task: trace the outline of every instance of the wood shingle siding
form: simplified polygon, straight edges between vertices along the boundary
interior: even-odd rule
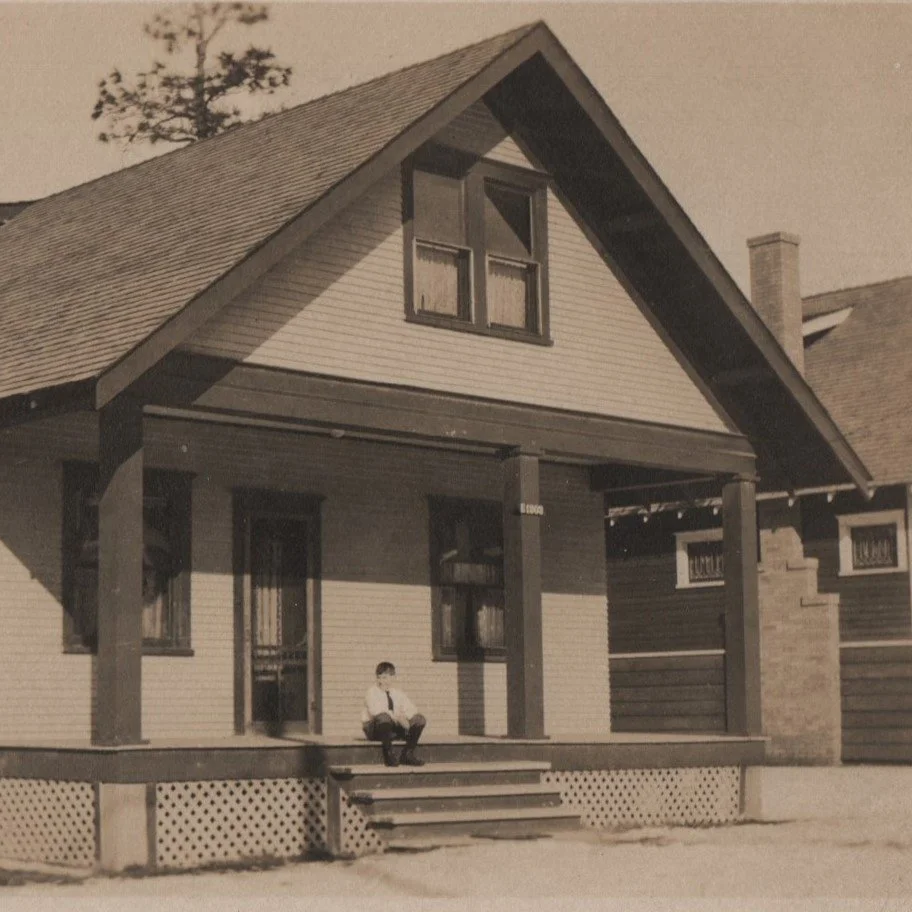
[[[841,684],[843,717],[843,746],[842,757],[843,761],[912,762],[912,645],[882,647],[842,648],[841,653]]]
[[[434,495],[500,500],[504,470],[496,458],[268,431],[146,419],[146,465],[194,472],[190,657],[144,656],[143,726],[146,738],[230,735],[234,728],[233,683],[233,590],[231,488],[244,486],[322,495],[322,581],[324,730],[331,735],[357,736],[363,695],[378,660],[393,660],[437,735],[471,731],[499,734],[506,731],[505,665],[432,661],[427,496]],[[35,521],[0,527],[0,572],[9,592],[22,592],[20,603],[4,597],[0,609],[7,633],[0,643],[0,666],[6,692],[13,695],[0,709],[4,732],[26,736],[87,738],[90,724],[91,656],[62,656],[62,612],[59,593],[61,460],[68,458],[94,459],[94,421],[90,415],[73,415],[0,433],[0,464],[11,467],[0,484],[0,523],[23,512],[22,490]],[[608,683],[601,496],[589,490],[584,468],[542,466],[543,535],[546,719],[556,732],[608,731]],[[29,655],[32,666],[47,669],[47,688],[23,684],[12,670],[21,655]],[[26,470],[24,460],[37,453],[45,460]]]
[[[623,289],[567,211],[552,194],[548,195],[551,347],[533,346],[409,323],[405,321],[401,181],[397,169],[235,301],[187,344],[187,350],[273,367],[553,407],[713,431],[725,431],[727,426]]]
[[[635,517],[619,520],[617,526],[607,529],[607,587],[612,653],[627,653],[722,649],[724,645],[724,624],[725,589],[721,586],[677,588],[674,532],[702,527],[694,514],[688,514],[681,520],[677,520],[674,513],[656,515],[647,525]],[[704,528],[712,524],[713,517],[706,516]]]
[[[837,513],[846,514],[906,508],[903,488],[881,488],[869,504],[854,495],[840,494],[835,504],[827,504],[823,498],[806,499],[802,504],[802,535],[806,556],[819,559],[819,591],[837,593],[840,597],[840,638],[842,642],[912,638],[912,597],[909,571],[853,576],[840,576]]]
[[[726,712],[723,655],[699,655],[695,656],[665,656],[630,658],[611,657],[610,664],[612,699],[612,730],[622,732],[654,732],[671,731],[694,732],[724,732],[726,727]]]

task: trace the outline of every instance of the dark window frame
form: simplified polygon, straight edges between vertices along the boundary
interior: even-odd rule
[[[443,642],[444,627],[443,616],[443,589],[451,587],[441,581],[440,558],[446,548],[444,521],[473,510],[488,511],[500,518],[500,538],[503,543],[503,508],[500,502],[477,498],[460,498],[431,495],[428,499],[429,537],[429,554],[432,612],[432,655],[434,661],[462,661],[502,663],[506,661],[506,639],[502,647],[462,646],[445,646]],[[503,566],[501,562],[501,586],[505,588]],[[476,588],[492,588],[478,584]],[[504,604],[504,620],[507,611]]]
[[[167,516],[168,537],[172,547],[172,568],[169,585],[169,636],[161,639],[143,639],[142,655],[192,656],[191,636],[192,486],[193,474],[160,469],[145,469],[144,488],[165,491],[168,499]],[[96,463],[68,461],[63,464],[62,569],[63,645],[64,653],[93,654],[97,652],[97,637],[87,637],[78,630],[75,620],[76,574],[78,559],[77,549],[81,546],[80,524],[84,496],[97,497],[99,469]],[[146,499],[151,497],[144,492],[144,508]]]
[[[435,144],[428,144],[404,162],[402,167],[404,246],[405,315],[408,322],[540,345],[554,345],[550,335],[548,244],[548,176],[543,174],[488,160]],[[415,231],[414,171],[423,171],[458,179],[463,182],[466,230],[465,244],[460,246],[469,251],[469,299],[459,315],[438,314],[420,310],[415,302],[415,263],[418,241]],[[489,254],[485,238],[485,184],[529,195],[532,249],[528,263],[535,264],[537,300],[535,327],[523,328],[489,324],[487,293],[488,258],[505,259],[495,252]],[[452,246],[433,238],[425,238],[428,246]]]

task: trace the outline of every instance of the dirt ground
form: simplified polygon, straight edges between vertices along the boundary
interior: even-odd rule
[[[57,908],[152,908],[176,911],[209,907],[223,912],[252,908],[338,908],[577,909],[586,907],[629,909],[869,909],[885,912],[912,910],[912,767],[861,770],[770,771],[771,787],[766,782],[763,820],[724,827],[703,828],[665,827],[610,832],[588,830],[528,841],[483,840],[469,845],[418,852],[394,852],[353,861],[292,863],[259,870],[206,872],[141,878],[95,877],[68,883],[25,881],[0,889],[0,909]]]

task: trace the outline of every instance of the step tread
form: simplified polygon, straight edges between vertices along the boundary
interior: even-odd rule
[[[532,761],[495,761],[493,762],[454,762],[428,763],[422,767],[404,766],[388,767],[382,764],[369,764],[335,765],[329,767],[329,771],[333,776],[346,775],[350,776],[363,775],[387,775],[434,774],[509,772],[536,772],[550,771],[552,765],[548,762]]]
[[[496,797],[501,796],[532,795],[538,796],[560,794],[558,787],[534,783],[522,784],[460,786],[433,786],[371,789],[355,789],[349,793],[350,800],[369,800],[376,801],[418,798]]]
[[[580,815],[563,808],[526,808],[522,809],[487,809],[463,811],[431,812],[406,812],[384,815],[371,818],[371,823],[375,826],[402,826],[419,824],[457,823],[478,821],[482,822],[557,819],[578,819]]]

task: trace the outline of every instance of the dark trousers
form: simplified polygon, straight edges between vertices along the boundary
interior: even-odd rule
[[[381,742],[385,750],[389,750],[393,741],[397,739],[405,741],[404,751],[410,751],[415,748],[426,724],[426,720],[421,714],[416,714],[409,720],[410,724],[408,729],[394,722],[391,716],[385,712],[363,724],[363,729],[368,740]]]

